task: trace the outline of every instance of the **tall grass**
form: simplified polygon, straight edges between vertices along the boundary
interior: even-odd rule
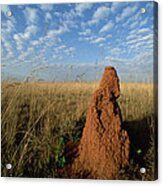
[[[2,176],[10,176],[43,177],[62,177],[59,173],[60,170],[64,165],[69,163],[69,160],[64,158],[64,145],[69,141],[75,141],[80,139],[83,127],[85,122],[87,109],[92,94],[98,86],[98,83],[32,83],[2,82],[2,145]],[[153,88],[152,84],[125,83],[121,85],[121,96],[118,100],[122,113],[123,121],[133,126],[132,122],[145,121],[145,125],[149,125],[153,129],[154,125],[153,121],[154,115],[153,92]],[[152,137],[151,141],[151,145],[143,155],[142,159],[144,158],[143,162],[147,162],[148,158],[148,165],[153,162],[152,156],[155,149],[150,150],[153,148],[153,144]],[[128,170],[121,170],[126,172],[118,177],[120,178],[127,179]],[[7,163],[11,163],[13,167],[10,171],[5,168]],[[131,156],[131,160],[138,166],[139,164]],[[151,172],[153,169],[148,169],[151,170],[147,179],[153,175]],[[136,124],[134,130],[140,132]],[[141,176],[137,176],[136,179],[145,179]],[[145,120],[150,117],[147,122]],[[147,158],[147,154],[151,156]],[[135,168],[135,165],[131,166]]]

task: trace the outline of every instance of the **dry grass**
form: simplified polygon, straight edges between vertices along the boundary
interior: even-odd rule
[[[18,83],[2,82],[2,176],[11,176],[44,177],[61,177],[58,173],[59,169],[69,162],[63,157],[64,146],[67,141],[78,141],[80,138],[85,121],[88,104],[89,104],[92,92],[98,87],[98,83]],[[152,84],[125,83],[121,85],[121,96],[118,101],[122,110],[123,124],[133,141],[131,145],[132,149],[131,156],[131,163],[128,169],[122,171],[118,178],[119,179],[154,179],[154,168],[153,164],[154,158],[154,143],[153,139],[155,120],[154,116],[153,89]],[[147,170],[146,176],[140,174],[139,172],[140,166],[146,166]],[[7,170],[5,165],[10,162],[13,166],[11,170]],[[141,137],[146,130],[147,133],[144,138],[147,141],[141,142]],[[141,150],[141,153],[137,154],[137,150]],[[142,149],[146,146],[145,150]]]

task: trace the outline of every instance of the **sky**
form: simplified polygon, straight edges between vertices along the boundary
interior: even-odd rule
[[[1,5],[1,54],[2,80],[21,80],[25,81],[29,80],[36,81],[87,81],[100,80],[105,66],[111,66],[115,67],[120,77],[121,81],[140,81],[144,82],[151,81],[153,77],[153,65],[155,61],[153,56],[154,50],[154,44],[157,43],[157,28],[154,13],[154,8],[155,4],[152,2],[108,2],[104,3],[49,4],[29,5]],[[146,12],[141,12],[143,7]]]

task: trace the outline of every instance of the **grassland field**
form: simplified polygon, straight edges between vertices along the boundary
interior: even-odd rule
[[[10,82],[4,81],[1,86],[2,90],[1,97],[1,131],[2,163],[2,176],[35,177],[66,177],[66,173],[61,175],[59,171],[65,167],[69,162],[64,153],[65,146],[69,142],[75,143],[80,140],[83,128],[85,123],[87,110],[92,94],[98,86],[98,83],[74,83],[54,83],[38,82],[30,83]],[[130,165],[126,170],[122,169],[120,175],[117,179],[136,179],[140,180],[153,179],[155,170],[154,162],[155,154],[154,148],[155,120],[154,105],[153,88],[153,84],[137,83],[121,83],[121,96],[117,99],[122,112],[123,126],[128,131],[131,142]],[[146,168],[146,174],[142,175],[139,170],[142,166]],[[6,167],[7,162],[12,164],[12,169],[7,171]]]

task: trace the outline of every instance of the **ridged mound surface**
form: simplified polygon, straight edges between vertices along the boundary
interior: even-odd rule
[[[120,94],[119,78],[118,77],[116,71],[113,67],[106,67],[102,78],[100,84],[99,89],[94,92],[93,96],[88,109],[86,121],[81,140],[78,149],[78,155],[73,164],[72,165],[72,174],[74,178],[83,178],[106,179],[114,179],[120,169],[128,164],[129,154],[129,138],[127,132],[121,128],[122,119],[120,109],[116,101]]]

